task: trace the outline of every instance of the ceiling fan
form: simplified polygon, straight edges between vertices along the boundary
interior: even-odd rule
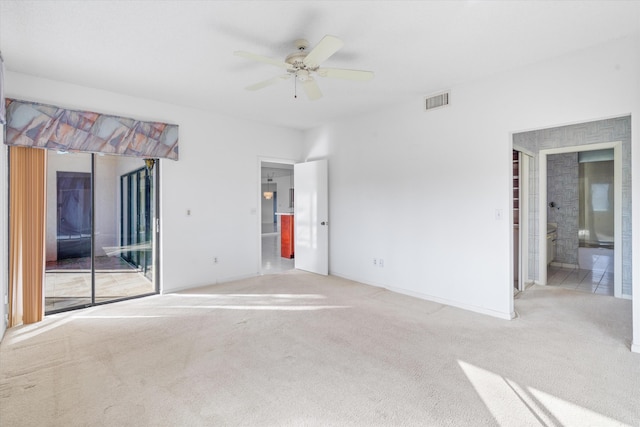
[[[317,100],[323,96],[313,76],[333,78],[358,81],[364,81],[372,79],[374,75],[372,71],[367,71],[337,68],[325,68],[320,65],[345,45],[339,38],[327,34],[311,51],[307,51],[309,44],[307,40],[301,39],[295,41],[296,51],[287,56],[283,61],[243,51],[235,51],[234,55],[269,64],[286,69],[286,74],[269,79],[246,87],[247,90],[257,90],[293,77],[295,82],[300,82],[309,100]]]

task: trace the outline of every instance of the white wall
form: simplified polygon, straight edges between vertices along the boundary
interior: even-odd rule
[[[263,197],[261,197],[261,222],[264,224],[269,224],[273,223],[274,217],[274,199],[266,199]],[[278,191],[274,182],[269,183],[265,183],[265,180],[263,180],[262,185],[262,193],[269,191]]]
[[[511,133],[630,114],[634,119],[633,146],[638,147],[640,48],[639,38],[627,38],[565,57],[451,88],[451,106],[423,113],[421,92],[404,103],[384,110],[324,126],[306,133],[307,159],[329,158],[330,216],[330,271],[334,274],[504,318],[510,317],[513,311],[511,250]],[[635,253],[640,253],[638,212],[640,163],[634,149],[634,215]],[[634,304],[640,296],[638,265],[634,269]],[[634,334],[640,332],[640,319],[636,305]],[[373,257],[384,259],[384,268],[373,266]],[[503,214],[503,219],[496,219],[496,210]],[[634,335],[638,345],[640,335]]]
[[[275,213],[289,213],[295,211],[290,205],[290,194],[289,189],[293,188],[294,182],[293,169],[284,172],[280,169],[261,168],[263,175],[266,173],[271,176],[272,171],[276,171],[280,173],[289,173],[289,175],[273,176],[271,182],[268,182],[266,177],[262,179],[262,193],[268,189],[277,193],[277,205]],[[273,199],[267,200],[262,197],[261,202],[262,207],[261,211],[262,221],[263,224],[273,223],[274,206]],[[277,230],[280,230],[280,216],[276,216]]]
[[[256,166],[259,157],[300,159],[302,151],[302,135],[299,131],[249,122],[205,111],[145,100],[15,73],[9,71],[5,76],[6,96],[56,105],[72,109],[81,109],[147,120],[162,121],[180,125],[180,161],[161,161],[160,170],[162,252],[161,285],[163,292],[210,284],[258,274],[259,270],[257,184],[260,179]],[[4,175],[0,179],[0,188],[7,187],[6,179]],[[219,264],[213,264],[213,257],[219,257]],[[189,208],[192,215],[185,214]]]
[[[275,177],[274,180],[278,192],[277,207],[277,212],[282,213],[293,212],[293,208],[290,208],[290,194],[289,189],[292,188],[293,180],[293,176],[281,176],[279,177]],[[291,174],[293,174],[293,170],[291,170]]]

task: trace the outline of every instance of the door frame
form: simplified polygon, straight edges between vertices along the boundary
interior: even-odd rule
[[[262,171],[263,163],[274,163],[290,165],[296,165],[297,161],[289,159],[265,157],[259,156],[257,159],[257,186],[256,209],[252,209],[252,213],[256,213],[257,235],[257,251],[258,255],[257,270],[257,275],[263,275],[262,266],[262,187]]]
[[[519,151],[519,213],[518,264],[518,291],[522,292],[526,290],[527,285],[535,281],[528,281],[529,273],[529,240],[530,208],[529,197],[533,193],[530,180],[530,163],[535,157],[533,153],[528,150],[513,145],[512,150]],[[514,265],[515,261],[513,248],[514,244],[512,237],[511,261],[510,265]],[[513,215],[510,222],[514,226]],[[516,273],[512,271],[512,276]]]
[[[538,234],[539,247],[538,254],[539,285],[547,285],[547,265],[546,261],[547,255],[546,241],[547,223],[547,155],[610,149],[614,149],[614,297],[622,298],[622,160],[622,141],[598,143],[540,150],[538,158],[539,164],[538,170],[539,196],[538,213],[539,211]]]

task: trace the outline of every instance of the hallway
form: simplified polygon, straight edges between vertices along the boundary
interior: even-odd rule
[[[295,268],[295,263],[294,259],[288,259],[280,256],[280,251],[281,247],[280,242],[280,232],[275,233],[270,233],[262,234],[262,274],[272,274],[281,273]]]

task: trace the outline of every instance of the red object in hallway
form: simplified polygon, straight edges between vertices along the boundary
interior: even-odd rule
[[[294,258],[294,215],[281,215],[281,257],[290,259]]]

